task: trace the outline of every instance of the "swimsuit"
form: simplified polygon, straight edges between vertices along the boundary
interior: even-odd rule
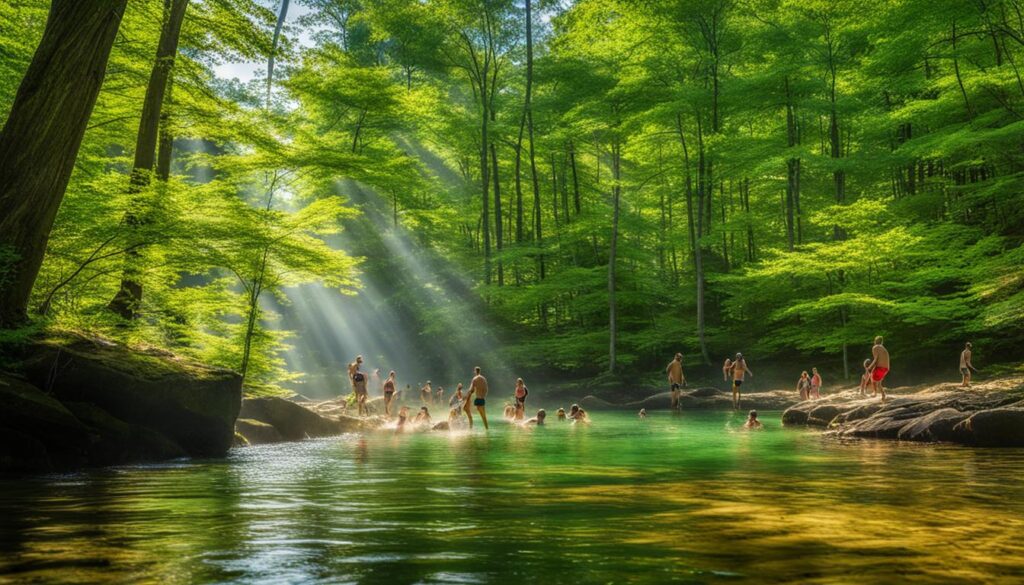
[[[671,384],[671,390],[674,391],[680,390],[681,386],[681,384],[672,382],[674,383]]]
[[[970,371],[967,367],[961,367],[960,370],[963,376],[969,375]]]
[[[876,366],[872,373],[872,380],[875,382],[881,382],[886,376],[889,371],[889,368],[878,366]]]
[[[483,398],[477,398],[475,399],[474,400],[474,405],[479,407],[480,406],[484,406],[485,404],[485,399]]]

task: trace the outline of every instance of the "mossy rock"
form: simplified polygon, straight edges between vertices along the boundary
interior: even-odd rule
[[[285,440],[277,429],[272,425],[258,420],[245,418],[239,418],[236,422],[236,433],[244,439],[246,445],[256,445],[281,442]]]
[[[29,381],[44,389],[61,401],[93,404],[123,422],[152,429],[193,456],[216,456],[224,454],[234,442],[234,423],[241,403],[241,377],[232,372],[198,365],[164,352],[138,352],[108,341],[67,336],[34,343],[26,349],[22,367]]]

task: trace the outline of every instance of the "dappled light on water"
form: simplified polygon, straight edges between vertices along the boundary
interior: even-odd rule
[[[1018,580],[1024,577],[1024,450],[985,450],[888,442],[839,442],[812,431],[781,428],[777,415],[761,413],[767,428],[759,432],[740,431],[741,416],[728,413],[653,414],[643,423],[630,413],[595,413],[590,427],[552,421],[544,428],[514,428],[495,414],[491,427],[453,432],[377,430],[366,434],[237,450],[225,461],[181,462],[12,481],[0,484],[0,515],[6,519],[0,547],[0,572],[31,579],[73,582],[124,581],[141,574],[188,582],[295,582],[300,581],[491,582],[513,579],[525,582],[703,582],[881,583],[898,574],[922,582]]]

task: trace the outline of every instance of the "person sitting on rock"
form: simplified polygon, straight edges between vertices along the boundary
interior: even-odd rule
[[[748,418],[744,425],[744,428],[749,429],[759,429],[763,428],[763,424],[758,420],[758,414],[756,410],[751,410],[748,414]]]
[[[870,369],[871,359],[869,358],[864,360],[863,365],[864,373],[862,374],[859,389],[859,394],[862,396],[866,396],[868,387],[871,383],[871,373]]]

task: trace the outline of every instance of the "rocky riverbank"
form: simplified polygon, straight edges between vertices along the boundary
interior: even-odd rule
[[[370,415],[364,418],[351,416],[344,398],[319,401],[313,401],[296,397],[289,399],[274,397],[244,398],[235,428],[236,436],[235,446],[247,446],[338,435],[377,428],[388,422],[383,416],[383,400],[379,397],[367,403]]]
[[[702,387],[693,390],[681,392],[680,407],[684,410],[728,410],[733,408],[731,393],[712,387]],[[639,400],[620,403],[616,403],[591,395],[587,396],[580,401],[580,405],[587,410],[630,410],[637,411],[642,408],[649,410],[662,410],[670,408],[671,392],[661,392]],[[773,390],[761,392],[746,392],[742,393],[741,409],[774,410],[783,410],[797,403],[795,391]]]
[[[236,373],[188,362],[164,351],[139,351],[105,340],[73,335],[28,342],[19,348],[10,371],[0,373],[0,471],[47,471],[168,459],[186,456],[203,457],[224,455],[233,443],[235,422],[241,403],[241,379]]]
[[[1000,447],[1024,446],[1024,378],[1019,376],[986,381],[966,390],[953,383],[890,390],[888,399],[883,403],[877,398],[863,398],[854,390],[847,390],[820,400],[801,402],[786,410],[781,417],[785,425],[804,425],[824,428],[828,433],[845,437],[875,438],[925,442],[949,442],[970,445]]]

